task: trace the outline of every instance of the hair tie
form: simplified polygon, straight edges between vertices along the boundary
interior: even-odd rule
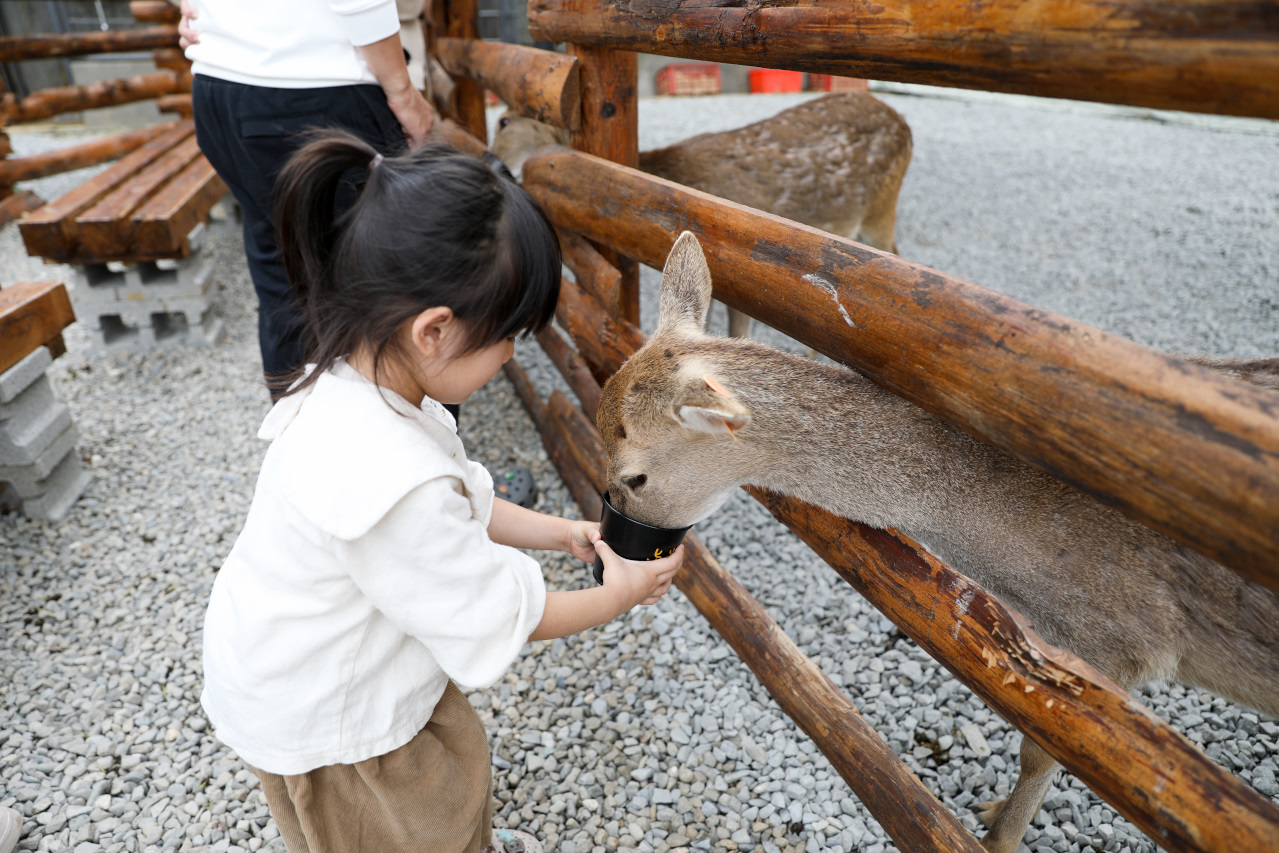
[[[368,171],[371,173],[383,160],[383,156],[381,153],[377,153],[368,165]]]

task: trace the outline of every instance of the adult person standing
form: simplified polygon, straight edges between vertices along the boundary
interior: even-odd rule
[[[299,304],[286,276],[274,233],[274,188],[277,175],[309,129],[334,126],[352,132],[386,157],[425,141],[435,122],[434,110],[412,80],[401,36],[402,21],[421,13],[419,0],[181,0],[180,44],[193,64],[193,107],[199,147],[242,207],[246,259],[259,303],[259,341],[264,372],[273,402],[284,390],[279,378],[292,374],[304,362],[306,348]],[[532,508],[539,493],[531,473],[519,465],[497,474],[498,497]],[[425,69],[424,40],[418,60]],[[458,406],[445,406],[458,419]]]
[[[266,380],[289,374],[301,364],[305,354],[300,309],[284,272],[273,231],[273,192],[276,176],[299,144],[298,134],[311,128],[334,127],[349,130],[388,157],[424,141],[434,124],[434,110],[412,84],[401,43],[397,0],[181,0],[180,44],[193,64],[193,106],[199,146],[243,209],[245,253],[259,304],[259,341]],[[273,399],[283,389],[272,387]]]

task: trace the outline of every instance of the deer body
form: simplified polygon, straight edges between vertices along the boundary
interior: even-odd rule
[[[700,191],[861,242],[884,251],[896,253],[895,228],[897,197],[913,151],[909,126],[897,112],[867,92],[847,92],[812,99],[766,119],[738,129],[697,135],[667,147],[639,153],[640,170]],[[518,176],[527,157],[547,144],[568,144],[568,132],[508,112],[500,119],[492,151]],[[749,316],[730,310],[730,335],[745,336],[749,329]]]
[[[696,239],[686,233],[673,249],[663,278],[660,321],[654,336],[608,382],[599,407],[598,424],[609,455],[609,496],[617,510],[649,524],[677,527],[704,519],[745,483],[783,493],[876,527],[896,527],[1027,617],[1046,640],[1076,653],[1126,689],[1153,680],[1175,680],[1204,687],[1269,714],[1279,714],[1279,596],[943,422],[851,370],[787,354],[751,341],[707,336],[700,326],[710,294],[710,276]],[[1008,800],[987,809],[993,827],[983,842],[988,850],[1012,853],[1045,795],[1058,764],[1027,737],[1022,744],[1022,773]],[[1279,361],[1261,363],[1262,384],[1279,383]],[[1249,379],[1253,369],[1235,364],[1235,373]]]

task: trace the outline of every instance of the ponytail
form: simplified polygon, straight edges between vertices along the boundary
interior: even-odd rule
[[[306,134],[312,141],[301,148],[288,162],[276,181],[275,226],[284,269],[309,326],[313,292],[332,288],[330,260],[335,241],[338,190],[347,171],[367,166],[380,154],[357,136],[323,131],[313,131]]]
[[[372,352],[374,373],[387,350],[398,345],[397,333],[406,320],[431,307],[447,306],[468,328],[459,356],[515,335],[540,331],[552,321],[559,290],[561,258],[556,234],[538,205],[519,185],[474,157],[442,144],[426,144],[397,157],[382,157],[368,144],[344,130],[315,131],[281,171],[276,188],[276,231],[284,268],[301,307],[311,347],[306,359],[316,369],[304,377],[302,365],[291,375],[272,379],[273,388],[306,388],[339,359],[366,347]],[[339,214],[338,198],[352,182],[358,194],[353,205]]]

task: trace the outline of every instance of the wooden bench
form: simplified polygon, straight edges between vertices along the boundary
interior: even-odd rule
[[[185,120],[135,150],[92,179],[29,214],[18,224],[28,254],[52,262],[83,264],[148,261],[186,257],[191,253],[190,232],[207,219],[214,205],[228,192],[226,187],[197,147],[192,120]]]

